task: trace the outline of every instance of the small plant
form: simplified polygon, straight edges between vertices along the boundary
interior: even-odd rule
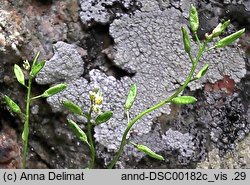
[[[23,146],[22,164],[22,168],[26,168],[26,161],[28,149],[29,131],[30,106],[31,102],[31,101],[35,100],[39,98],[46,98],[51,96],[63,90],[67,87],[66,84],[59,84],[46,90],[43,94],[39,95],[40,96],[31,97],[32,82],[35,77],[45,65],[45,61],[43,60],[39,62],[38,61],[39,55],[40,53],[38,52],[35,57],[31,67],[28,60],[23,61],[23,66],[24,70],[28,72],[27,78],[28,78],[27,82],[26,82],[24,73],[21,68],[16,63],[14,66],[14,73],[17,79],[17,81],[27,89],[27,93],[26,104],[25,113],[22,112],[20,107],[9,97],[5,94],[4,99],[9,108],[15,113],[19,115],[23,118],[24,116],[24,126],[22,134]]]
[[[242,29],[222,39],[215,42],[214,46],[207,49],[208,43],[210,43],[214,38],[218,37],[223,33],[230,23],[230,20],[223,23],[218,24],[216,28],[210,34],[206,33],[204,41],[200,41],[198,36],[197,31],[199,27],[199,22],[198,13],[195,7],[192,5],[190,6],[189,19],[190,29],[195,39],[195,42],[198,46],[198,51],[196,56],[194,57],[191,48],[191,44],[190,37],[185,27],[181,27],[184,49],[188,56],[192,64],[192,67],[184,83],[170,96],[166,98],[160,102],[138,114],[135,118],[131,119],[130,118],[129,112],[132,107],[135,100],[136,100],[137,90],[136,84],[132,84],[125,103],[125,112],[127,116],[127,120],[128,124],[123,134],[121,143],[118,151],[113,159],[108,166],[109,169],[112,169],[119,159],[123,152],[125,145],[129,143],[136,147],[138,150],[143,152],[149,156],[159,160],[165,160],[162,156],[157,154],[147,147],[143,145],[134,143],[127,138],[128,133],[137,121],[147,114],[169,103],[182,105],[194,103],[198,100],[192,96],[182,96],[180,95],[190,82],[198,80],[205,75],[209,67],[209,64],[205,64],[197,74],[194,73],[199,63],[200,59],[204,52],[207,52],[213,49],[221,48],[233,43],[236,40],[244,33],[245,29]],[[90,93],[91,106],[88,113],[83,113],[80,107],[72,102],[68,101],[64,101],[64,106],[68,108],[72,112],[84,117],[87,118],[87,135],[80,129],[76,123],[71,120],[68,120],[69,125],[80,139],[88,144],[90,148],[91,154],[91,160],[89,164],[88,168],[93,168],[95,164],[95,150],[92,132],[93,127],[97,125],[105,122],[109,120],[112,116],[112,112],[108,111],[100,114],[93,120],[92,116],[92,112],[98,112],[102,101],[102,97],[98,89]]]
[[[72,102],[67,100],[63,101],[63,105],[70,111],[73,113],[77,114],[77,115],[85,117],[87,121],[87,134],[83,131],[80,128],[73,120],[68,119],[68,124],[78,138],[89,146],[91,155],[91,159],[89,163],[88,168],[94,168],[95,164],[96,153],[95,148],[94,140],[92,132],[94,126],[101,124],[107,121],[111,118],[113,114],[111,111],[101,112],[101,108],[103,99],[101,92],[97,88],[92,91],[89,92],[90,104],[91,102],[90,107],[88,112],[86,113],[82,111],[80,107]]]

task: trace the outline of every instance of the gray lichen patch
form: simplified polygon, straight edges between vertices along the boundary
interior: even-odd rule
[[[44,67],[37,76],[36,81],[40,84],[51,84],[63,81],[67,81],[66,82],[74,80],[78,78],[83,74],[84,70],[84,62],[81,58],[81,56],[78,52],[76,48],[76,46],[59,41],[55,44],[54,45],[54,56],[48,61],[46,63]]]
[[[125,9],[128,9],[137,1],[129,0],[85,0],[80,0],[81,11],[80,12],[80,17],[83,23],[83,24],[87,25],[94,21],[94,22],[104,24],[108,23],[111,20],[112,16],[118,16],[119,18],[121,12],[113,12],[111,9],[112,6],[118,5]]]
[[[170,149],[171,150],[179,150],[181,156],[186,157],[190,157],[193,155],[194,151],[194,143],[192,142],[193,138],[189,133],[187,133],[183,134],[178,131],[174,131],[171,129],[169,129],[162,137],[162,138],[166,144]]]
[[[183,24],[181,22],[182,16],[180,12],[173,8],[167,9],[160,11],[156,5],[153,11],[151,6],[147,12],[143,7],[144,12],[136,11],[133,16],[124,16],[116,20],[111,24],[110,31],[111,36],[114,38],[116,52],[114,56],[115,63],[125,69],[136,72],[136,78],[140,78],[147,79],[147,84],[157,84],[158,88],[157,89],[166,89],[167,91],[171,91],[184,81],[190,69],[191,65],[184,50],[181,37],[180,28]],[[207,77],[198,82],[192,83],[189,87],[193,90],[201,87],[203,83],[207,81],[214,82],[223,78],[224,75],[229,75],[235,82],[239,82],[246,72],[245,67],[245,63],[243,57],[236,48],[232,47],[207,53],[206,53],[202,59],[202,64],[207,63],[210,65],[210,69],[207,75]],[[147,0],[144,5],[147,7]],[[150,89],[156,89],[154,88],[150,87]],[[150,0],[150,6],[152,3]]]

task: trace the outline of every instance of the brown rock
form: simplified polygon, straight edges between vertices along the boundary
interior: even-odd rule
[[[17,142],[16,132],[12,129],[6,126],[0,133],[0,168],[10,169],[13,168],[20,168],[20,148]]]

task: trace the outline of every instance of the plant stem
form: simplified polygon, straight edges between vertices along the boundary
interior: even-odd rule
[[[128,125],[130,121],[130,115],[128,110],[126,110],[127,121]]]
[[[30,109],[30,105],[31,97],[30,99],[31,93],[32,78],[30,77],[29,76],[28,84],[28,88],[26,103],[26,108],[25,119],[24,130],[28,131],[27,132],[27,135],[25,137],[23,141],[24,142],[24,146],[22,160],[22,168],[25,169],[26,167],[26,161],[28,149],[29,130],[29,119]]]
[[[207,42],[206,40],[202,46],[199,46],[199,51],[195,60],[189,54],[189,57],[192,63],[193,64],[190,72],[184,84],[173,94],[169,97],[160,102],[153,106],[145,110],[138,115],[132,120],[129,123],[122,137],[122,139],[119,150],[118,151],[114,158],[108,166],[108,169],[112,169],[116,163],[119,159],[123,151],[124,147],[126,144],[126,139],[127,135],[134,124],[145,115],[161,107],[167,103],[171,102],[171,100],[180,94],[187,86],[192,79],[193,76],[198,63],[202,55],[207,44]]]
[[[42,97],[42,94],[31,98],[31,100],[34,100]]]
[[[197,32],[194,33],[195,37],[195,38],[198,44],[198,45],[200,49],[201,43],[197,34]]]
[[[87,133],[88,139],[90,150],[91,155],[91,159],[88,166],[89,169],[93,169],[95,164],[95,148],[92,132],[92,127],[93,129],[92,125],[91,120],[92,109],[92,105],[87,116]]]

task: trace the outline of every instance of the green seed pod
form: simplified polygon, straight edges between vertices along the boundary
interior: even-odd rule
[[[222,32],[223,33],[230,23],[230,20],[227,21],[226,20],[223,24],[221,23],[220,22],[212,32],[212,36],[215,37],[219,36],[219,34],[220,36]]]
[[[66,100],[67,101],[63,101],[63,103],[64,107],[65,107],[71,112],[79,115],[83,115],[83,113],[80,106],[77,105],[70,101]]]
[[[137,89],[136,84],[132,84],[130,88],[130,90],[125,103],[125,108],[127,111],[130,110],[133,105],[134,102],[137,94]]]
[[[24,127],[22,134],[22,139],[24,142],[27,141],[29,134],[29,129],[26,123],[25,122]]]
[[[14,73],[19,83],[25,86],[25,80],[24,75],[20,67],[19,66],[15,64],[14,67]]]
[[[45,61],[44,60],[42,61],[41,62],[34,65],[32,67],[30,74],[30,75],[33,79],[40,71],[44,66],[45,65]]]
[[[196,75],[194,79],[196,80],[199,79],[205,75],[209,67],[209,66],[210,65],[206,64],[205,65]]]
[[[142,152],[143,152],[149,156],[158,160],[164,160],[164,159],[161,155],[157,154],[150,149],[146,146],[138,144],[139,145],[135,145],[138,150]]]
[[[19,106],[10,98],[6,95],[5,94],[4,99],[6,103],[14,113],[20,114],[21,112],[21,110]]]
[[[215,45],[216,48],[221,48],[231,44],[236,40],[241,37],[244,32],[245,32],[245,28],[243,29],[242,29],[222,39],[218,41]]]
[[[197,101],[197,99],[195,97],[191,96],[178,96],[180,97],[173,98],[171,102],[175,104],[181,104],[179,105],[186,104],[191,104]]]
[[[49,97],[60,92],[66,88],[68,86],[65,84],[59,84],[57,85],[56,85],[46,90],[46,91],[40,96],[44,98]]]
[[[184,48],[187,53],[190,53],[191,48],[190,47],[190,41],[187,31],[184,27],[181,27],[183,38]]]
[[[111,111],[107,111],[97,116],[97,118],[95,120],[95,125],[98,125],[107,121],[113,116],[113,112]]]
[[[69,126],[72,130],[75,135],[82,141],[88,144],[89,145],[87,137],[85,133],[77,124],[78,123],[76,123],[72,120],[68,119],[68,124]]]
[[[190,27],[192,32],[195,33],[197,32],[199,25],[199,19],[197,9],[192,5],[190,6],[189,17]]]

